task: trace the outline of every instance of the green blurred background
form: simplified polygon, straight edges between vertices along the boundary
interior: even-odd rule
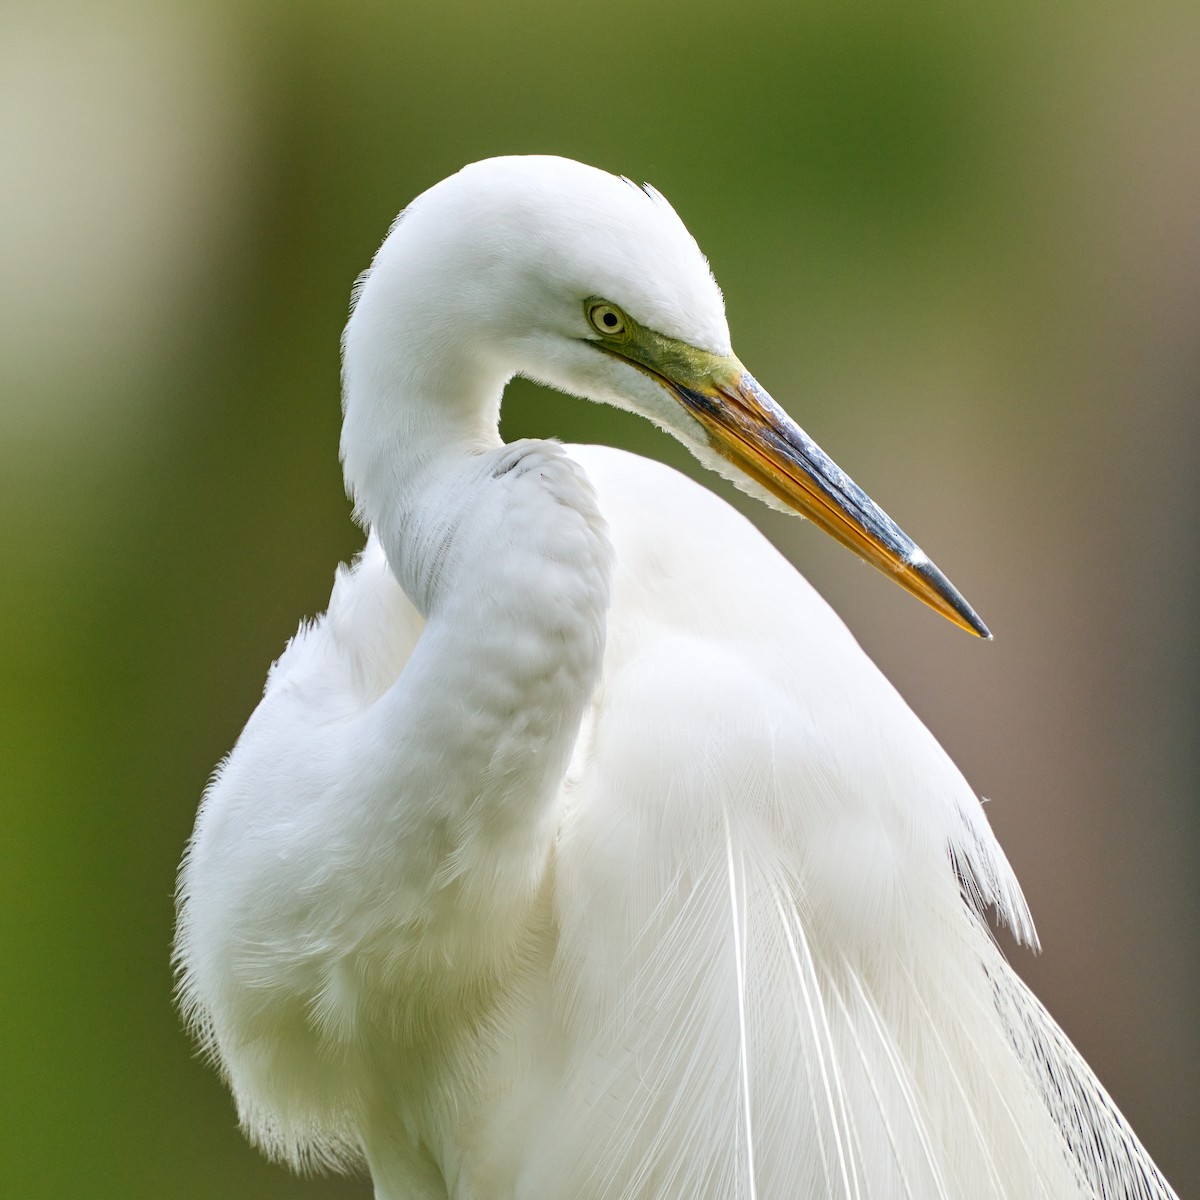
[[[982,792],[1038,918],[1046,953],[1015,958],[1100,1074],[1183,1196],[1200,1190],[1197,736],[1200,296],[1200,5],[1181,3],[742,3],[317,3],[68,4],[10,0],[0,16],[0,492],[3,765],[0,1193],[15,1197],[367,1196],[366,1182],[300,1181],[263,1162],[241,1141],[227,1096],[178,1028],[168,963],[174,872],[206,777],[256,702],[266,669],[302,616],[324,608],[334,565],[358,547],[337,468],[339,336],[351,283],[406,200],[468,160],[513,151],[561,152],[658,185],[699,237],[724,288],[739,355],[824,446],[929,549],[995,630],[992,646],[967,639],[802,523],[755,510],[765,531],[818,583]],[[612,441],[690,468],[675,445],[633,420],[518,383],[506,404],[505,432]]]

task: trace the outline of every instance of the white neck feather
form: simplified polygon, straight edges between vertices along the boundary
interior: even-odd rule
[[[392,691],[374,709],[379,744],[390,747],[392,790],[405,803],[406,848],[430,870],[431,896],[456,880],[454,905],[490,910],[511,932],[538,885],[554,836],[553,812],[578,731],[601,671],[612,556],[590,482],[558,444],[539,440],[502,445],[496,428],[505,373],[482,364],[461,332],[423,328],[420,308],[376,304],[380,297],[364,294],[345,339],[345,421],[341,445],[346,475],[361,518],[377,530],[393,573],[427,621],[421,640]],[[511,869],[524,860],[528,874]]]

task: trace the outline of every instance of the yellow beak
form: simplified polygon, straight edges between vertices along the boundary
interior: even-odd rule
[[[733,355],[718,355],[644,327],[598,296],[584,302],[589,314],[600,306],[619,318],[611,334],[594,325],[599,336],[588,341],[598,350],[629,363],[664,386],[702,429],[711,447],[746,477],[790,508],[803,515],[953,623],[979,637],[991,639],[990,631],[952,584],[909,537],[798,426]]]
[[[914,595],[960,627],[980,637],[990,639],[990,631],[947,578],[900,528],[808,437],[734,357],[712,363],[693,387],[655,371],[706,433],[711,447],[740,471],[792,509],[805,516]]]

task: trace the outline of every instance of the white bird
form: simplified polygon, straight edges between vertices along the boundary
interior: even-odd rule
[[[378,1200],[896,1200],[1170,1198],[1173,1193],[1077,1051],[1005,961],[988,931],[988,908],[1027,944],[1036,937],[1020,888],[967,782],[825,603],[745,519],[704,489],[662,466],[615,450],[498,438],[500,395],[515,374],[645,415],[750,494],[807,516],[958,624],[987,637],[986,628],[932,563],[804,434],[733,357],[721,295],[694,240],[661,194],[565,159],[516,156],[477,163],[426,191],[399,218],[358,286],[344,340],[344,469],[368,543],[353,567],[339,569],[327,614],[299,630],[269,675],[263,699],[207,790],[180,874],[177,954],[183,1010],[231,1086],[244,1130],[266,1153],[297,1166],[367,1164]]]

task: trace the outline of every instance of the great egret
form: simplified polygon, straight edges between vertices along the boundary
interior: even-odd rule
[[[808,1200],[814,1198],[1170,1197],[1173,1193],[1080,1056],[1003,959],[984,921],[988,907],[1027,944],[1036,937],[1020,888],[968,784],[824,602],[745,520],[708,492],[660,465],[609,449],[498,439],[500,394],[515,374],[647,416],[752,495],[804,514],[959,625],[986,637],[985,627],[931,562],[803,433],[732,356],[721,295],[695,242],[661,194],[565,159],[515,156],[475,164],[426,191],[399,218],[358,286],[344,341],[343,467],[369,540],[355,565],[339,569],[327,614],[298,633],[269,674],[264,697],[207,791],[180,875],[177,953],[183,1010],[231,1085],[245,1132],[270,1155],[300,1166],[368,1164],[378,1200]]]

